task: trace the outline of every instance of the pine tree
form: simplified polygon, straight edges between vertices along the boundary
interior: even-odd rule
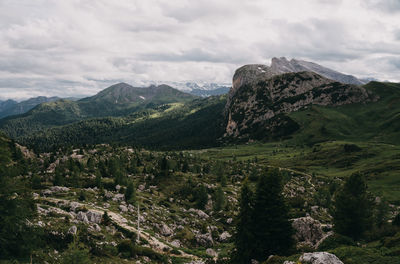
[[[31,182],[32,188],[35,189],[41,189],[42,185],[41,187],[41,179],[39,175],[35,174],[32,177]]]
[[[96,185],[99,189],[102,188],[103,184],[102,186],[102,177],[100,172],[98,171],[96,171],[96,177],[95,179]]]
[[[260,261],[265,260],[271,255],[287,255],[294,245],[293,236],[293,230],[288,216],[289,210],[285,203],[282,193],[283,189],[282,180],[282,176],[278,170],[274,169],[261,176],[257,184],[256,192],[254,202],[254,209],[252,215],[252,232],[254,237],[253,242],[252,257],[255,259]]]
[[[56,167],[55,170],[55,174],[53,184],[55,186],[62,186],[64,183],[64,179],[61,172],[59,167]]]
[[[196,191],[196,196],[195,198],[197,206],[200,209],[204,209],[208,201],[208,196],[207,189],[202,183],[201,187],[200,185]]]
[[[351,237],[356,240],[362,237],[363,233],[372,225],[372,202],[367,190],[367,186],[363,177],[360,173],[355,173],[347,179],[343,187],[336,196],[335,205],[335,210],[333,216],[334,228],[337,233]]]
[[[239,202],[240,207],[238,215],[236,219],[236,232],[234,235],[234,241],[235,249],[232,253],[232,262],[239,264],[250,263],[252,250],[252,246],[253,236],[251,227],[252,223],[253,205],[253,194],[246,179],[242,184]]]
[[[130,181],[125,192],[125,201],[128,203],[132,203],[135,199],[135,190],[134,185],[132,181]]]
[[[214,210],[216,211],[220,211],[224,209],[226,202],[226,200],[225,195],[221,186],[220,186],[216,189],[215,193],[214,202]]]

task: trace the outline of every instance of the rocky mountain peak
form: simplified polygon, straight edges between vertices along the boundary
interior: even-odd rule
[[[258,139],[284,136],[292,133],[298,129],[299,125],[288,117],[287,114],[311,105],[335,106],[370,101],[376,99],[366,91],[363,87],[341,83],[320,75],[312,71],[296,71],[301,68],[299,61],[289,61],[285,57],[274,58],[270,67],[256,64],[243,66],[236,71],[233,80],[233,86],[230,92],[225,109],[227,123],[225,136],[237,138],[248,138]]]

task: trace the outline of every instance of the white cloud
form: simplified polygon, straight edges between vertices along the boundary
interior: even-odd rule
[[[145,0],[121,0],[111,1],[67,0],[63,1],[49,0],[1,0],[0,8],[0,98],[17,98],[34,96],[39,94],[65,96],[92,94],[115,82],[121,81],[136,84],[146,81],[170,81],[193,80],[229,82],[235,69],[246,63],[269,63],[269,59],[275,56],[294,57],[313,61],[344,72],[362,77],[371,76],[385,80],[399,81],[400,40],[398,12],[400,8],[398,0],[337,0],[333,1],[321,0],[300,1],[296,0],[267,1],[261,0],[242,1],[238,0]]]

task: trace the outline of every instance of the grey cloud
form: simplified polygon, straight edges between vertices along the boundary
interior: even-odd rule
[[[276,56],[294,57],[314,61],[340,70],[346,68],[348,73],[372,76],[382,79],[400,79],[397,66],[400,52],[400,32],[395,24],[394,16],[398,1],[365,0],[343,1],[312,0],[302,3],[297,0],[268,1],[260,0],[245,1],[237,0],[177,0],[115,1],[101,0],[95,1],[1,0],[0,8],[0,97],[19,97],[39,93],[54,95],[92,94],[115,82],[124,81],[134,84],[163,81],[199,80],[217,82],[229,82],[236,68],[249,63],[265,63],[267,59]],[[389,8],[391,13],[381,14]]]
[[[365,0],[365,3],[369,8],[374,9],[380,10],[389,13],[395,13],[400,12],[400,1],[398,0]]]

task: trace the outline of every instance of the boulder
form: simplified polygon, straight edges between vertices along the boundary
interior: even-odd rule
[[[188,212],[197,214],[201,219],[206,219],[210,217],[206,214],[206,213],[201,210],[192,208],[191,207],[188,211]]]
[[[57,186],[53,186],[49,188],[51,189],[50,190],[53,192],[67,192],[71,190],[67,187]]]
[[[120,205],[119,208],[121,212],[128,212],[128,208],[124,205]]]
[[[89,223],[89,221],[85,212],[80,211],[79,213],[78,211],[77,217],[76,215],[77,220],[81,221],[85,223]]]
[[[198,244],[202,246],[207,247],[213,246],[214,242],[213,243],[212,235],[210,233],[202,234],[200,233],[195,235],[195,238]]]
[[[124,194],[117,194],[111,199],[116,202],[120,201],[121,202],[125,200],[125,198]]]
[[[324,234],[322,230],[321,223],[318,221],[308,216],[307,217],[303,217],[295,219],[292,223],[292,225],[295,230],[295,238],[298,242],[303,244],[307,244],[311,246],[314,246],[323,238]]]
[[[97,224],[101,223],[102,219],[102,214],[99,212],[89,210],[86,214],[87,218],[89,222]]]
[[[299,261],[302,263],[313,264],[343,264],[343,262],[333,254],[325,252],[315,252],[311,253],[304,253],[299,259]]]
[[[219,236],[219,240],[222,242],[223,242],[229,239],[232,235],[230,234],[226,231],[225,231]]]
[[[160,225],[159,224],[159,228],[161,235],[165,236],[169,236],[172,235],[173,232],[171,228],[170,228],[164,223]]]
[[[69,234],[75,235],[77,232],[77,227],[74,225],[70,227],[67,232]]]
[[[214,258],[217,258],[218,257],[218,253],[214,250],[211,248],[207,248],[206,250],[206,254]]]
[[[178,240],[174,240],[170,243],[173,247],[180,248],[182,246],[180,241]]]

